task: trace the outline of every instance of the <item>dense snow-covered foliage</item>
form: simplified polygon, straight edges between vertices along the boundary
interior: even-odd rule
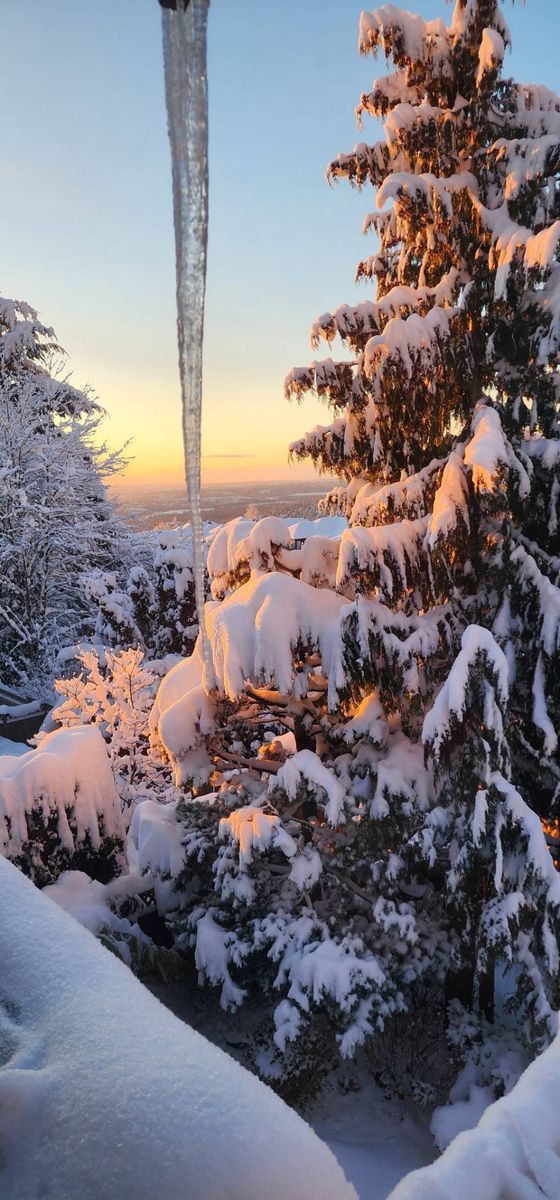
[[[118,1196],[150,1200],[157,1194],[168,1200],[263,1200],[317,1200],[355,1200],[355,1194],[330,1151],[295,1113],[233,1060],[173,1016],[136,981],[126,967],[28,882],[10,863],[0,859],[0,909],[11,917],[1,925],[2,997],[0,1003],[0,1105],[2,1112],[2,1155],[0,1163],[0,1191],[3,1197],[33,1200],[39,1187],[45,1200],[80,1197],[84,1200],[114,1200]]]
[[[192,946],[200,973],[220,988],[225,1007],[237,1006],[255,987],[277,1007],[269,1070],[283,1072],[273,1056],[300,1044],[304,1030],[327,1029],[344,1055],[369,1044],[407,1011],[451,1036],[450,1001],[491,1025],[497,967],[521,1013],[520,1028],[533,1047],[548,1043],[560,997],[560,889],[539,818],[553,814],[560,777],[557,749],[560,698],[554,665],[559,646],[558,529],[559,160],[560,97],[501,78],[508,28],[494,0],[457,0],[450,22],[422,20],[388,5],[361,16],[360,48],[392,58],[394,71],[361,97],[358,112],[383,118],[385,139],[334,159],[327,175],[376,188],[376,208],[364,224],[379,237],[377,250],[358,267],[358,277],[376,282],[376,297],[321,315],[312,328],[312,345],[341,340],[348,353],[293,370],[285,383],[289,396],[314,391],[335,410],[332,424],[314,430],[291,449],[341,480],[323,506],[348,520],[329,536],[295,538],[286,523],[272,518],[232,522],[215,537],[208,559],[214,601],[206,610],[211,655],[201,678],[198,654],[164,680],[152,719],[152,736],[193,791],[176,810],[184,831],[185,862],[176,882],[184,914],[176,923],[182,946]]]
[[[526,1058],[551,1040],[560,1003],[560,882],[541,823],[556,818],[560,800],[558,651],[560,646],[558,366],[560,238],[559,189],[560,97],[500,77],[509,34],[494,0],[457,0],[450,24],[412,17],[389,4],[361,17],[360,49],[392,57],[395,70],[361,98],[358,113],[383,117],[385,141],[336,158],[327,174],[377,188],[376,210],[364,223],[380,242],[357,275],[376,282],[376,298],[320,315],[312,330],[312,347],[340,338],[348,352],[291,372],[285,385],[290,396],[313,390],[335,410],[331,424],[314,430],[292,449],[341,481],[322,502],[326,515],[319,528],[250,513],[216,531],[208,551],[207,655],[195,640],[194,593],[189,547],[172,537],[160,541],[154,562],[137,562],[129,577],[98,571],[86,585],[100,612],[96,636],[116,651],[81,653],[82,677],[58,684],[64,700],[56,714],[74,735],[104,733],[123,800],[133,809],[128,843],[131,866],[152,887],[178,948],[193,959],[200,981],[216,988],[225,1011],[256,1001],[263,1022],[252,1036],[253,1065],[289,1095],[317,1082],[337,1057],[363,1052],[401,1092],[441,1102],[455,1073],[450,1106],[439,1106],[433,1127],[440,1145],[496,1095],[512,1088]],[[107,898],[96,890],[90,907],[84,876],[57,884],[57,895],[97,922]],[[141,650],[187,654],[165,675],[148,717],[155,680]],[[408,1050],[421,1036],[437,1048],[425,1062]],[[43,796],[39,770],[28,795]]]
[[[60,353],[52,330],[43,325],[30,305],[0,298],[0,674],[5,683],[32,685],[47,691],[58,650],[76,641],[92,614],[81,580],[84,570],[111,569],[117,564],[126,567],[127,537],[115,515],[102,480],[121,468],[122,459],[99,445],[99,429],[104,413],[92,395],[72,387],[60,372]]]
[[[119,649],[141,647],[162,658],[169,654],[186,655],[193,650],[198,630],[196,611],[190,528],[163,531],[151,536],[138,534],[131,541],[131,552],[135,562],[125,579],[122,573],[91,571],[85,576],[86,595],[97,610],[95,637],[99,643]]]

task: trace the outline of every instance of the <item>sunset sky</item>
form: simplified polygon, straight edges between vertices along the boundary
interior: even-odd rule
[[[169,157],[164,112],[159,5],[153,0],[5,0],[2,6],[0,191],[3,217],[0,291],[34,303],[68,351],[75,384],[91,383],[109,413],[105,434],[112,446],[132,438],[129,481],[177,484],[181,474],[181,443],[175,333],[173,244]],[[289,406],[283,399],[282,380],[290,367],[310,361],[309,328],[316,315],[369,294],[352,283],[355,263],[363,254],[362,217],[373,205],[373,192],[353,193],[346,184],[329,190],[322,175],[329,158],[377,135],[372,121],[357,134],[352,108],[385,64],[359,58],[356,47],[360,5],[349,0],[212,0],[210,9],[211,207],[205,362],[203,473],[206,482],[312,476],[310,467],[288,468],[287,444],[328,415],[320,405]],[[514,51],[505,69],[523,81],[560,86],[557,51],[560,20],[557,0],[529,0],[526,6],[503,5],[514,36]],[[425,16],[450,15],[444,0],[409,0],[409,7]]]

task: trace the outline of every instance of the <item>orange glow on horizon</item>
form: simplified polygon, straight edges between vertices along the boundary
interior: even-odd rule
[[[213,486],[246,482],[259,483],[289,481],[317,482],[318,491],[322,486],[322,478],[309,463],[297,463],[267,462],[259,458],[250,456],[246,458],[232,459],[228,462],[226,457],[216,456],[214,463],[211,456],[202,459],[202,486]],[[154,487],[174,489],[183,485],[185,481],[183,462],[175,457],[166,464],[153,462],[144,465],[136,460],[120,475],[111,480],[111,486],[115,488]],[[328,480],[323,486],[328,490]]]
[[[223,483],[292,481],[317,479],[321,489],[321,478],[310,462],[289,463],[289,444],[320,423],[328,423],[330,414],[317,401],[307,400],[299,406],[269,398],[254,384],[241,395],[210,392],[205,397],[203,410],[202,481],[209,486]],[[184,472],[180,404],[173,391],[144,383],[135,391],[107,378],[101,380],[101,392],[107,416],[102,433],[111,449],[123,445],[129,462],[122,474],[111,481],[114,487],[149,486],[175,488],[184,483]]]

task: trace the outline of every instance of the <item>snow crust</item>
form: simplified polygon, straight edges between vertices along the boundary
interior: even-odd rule
[[[2,1144],[0,1193],[7,1200],[78,1200],[114,1200],[118,1197],[146,1200],[264,1200],[357,1200],[331,1152],[293,1111],[254,1077],[161,1006],[116,958],[38,890],[10,863],[0,859],[0,909],[12,915],[0,932],[2,971],[0,1097]]]

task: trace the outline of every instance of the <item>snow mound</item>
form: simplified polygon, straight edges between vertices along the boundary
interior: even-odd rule
[[[324,516],[316,519],[302,518],[289,523],[290,536],[294,542],[318,536],[331,539],[339,538],[348,526],[348,522],[345,517],[337,516]]]
[[[485,1200],[558,1200],[560,1187],[560,1037],[526,1070],[517,1084],[509,1094],[487,1108],[476,1128],[459,1135],[436,1163],[408,1175],[391,1194],[390,1200]]]
[[[20,755],[4,755],[0,757],[0,854],[18,859],[29,837],[28,820],[34,812],[39,814],[45,826],[52,817],[56,818],[58,835],[62,846],[71,854],[89,837],[93,850],[99,850],[103,836],[122,839],[124,833],[119,801],[104,741],[98,729],[92,725],[52,731],[43,738],[39,748]]]
[[[113,1200],[117,1197],[152,1200],[155,1195],[171,1200],[292,1200],[357,1200],[331,1152],[276,1095],[159,1004],[118,959],[40,892],[10,863],[0,859],[0,909],[12,915],[1,931],[2,999],[0,1006],[0,1101],[2,1140],[0,1195],[9,1200],[78,1200]]]

